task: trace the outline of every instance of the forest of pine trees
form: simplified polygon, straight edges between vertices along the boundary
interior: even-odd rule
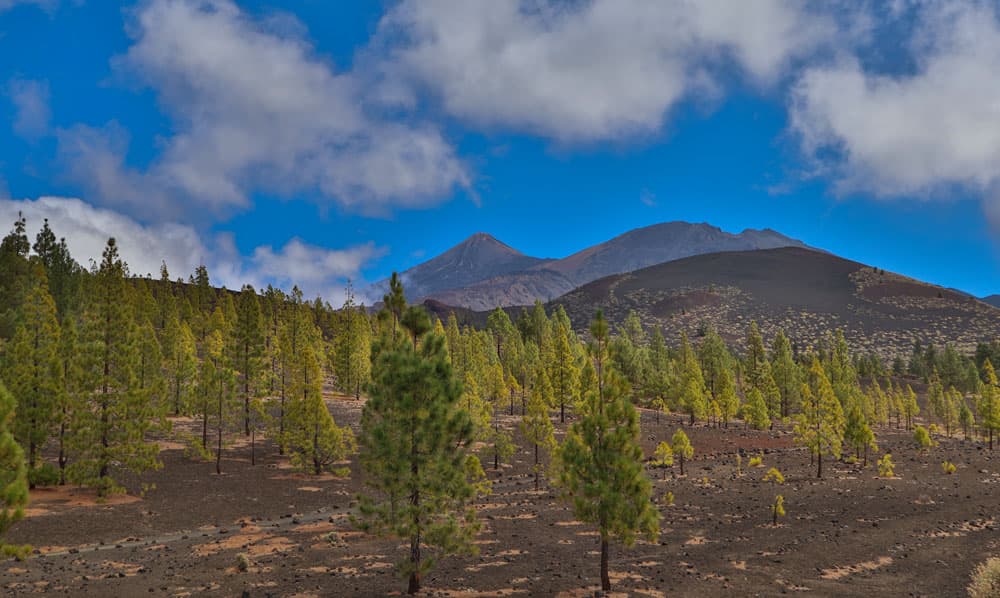
[[[839,330],[816,347],[801,351],[782,331],[767,340],[752,322],[739,352],[709,326],[669,347],[661,330],[645,328],[634,312],[615,331],[599,312],[589,330],[579,335],[561,306],[549,314],[541,303],[519,310],[491,312],[483,329],[460,323],[454,312],[443,322],[406,303],[401,282],[395,275],[377,313],[358,303],[349,288],[345,304],[336,309],[319,298],[307,301],[300,290],[215,288],[204,266],[185,278],[173,279],[164,264],[158,278],[134,276],[110,238],[99,261],[82,268],[46,222],[32,244],[20,218],[0,246],[0,478],[0,533],[18,518],[29,485],[78,484],[95,488],[101,496],[124,491],[126,481],[161,466],[156,440],[177,435],[171,424],[185,417],[197,432],[184,436],[190,454],[223,471],[223,456],[237,438],[251,442],[251,456],[262,437],[307,475],[342,470],[344,459],[357,452],[370,494],[362,499],[359,523],[372,531],[406,538],[411,548],[402,570],[415,592],[431,562],[422,549],[441,555],[475,550],[470,541],[477,527],[470,505],[488,487],[483,467],[497,469],[514,454],[518,438],[532,454],[535,487],[549,483],[572,504],[577,518],[597,526],[601,540],[601,583],[608,589],[607,561],[612,539],[629,545],[640,534],[655,537],[658,527],[639,441],[639,407],[690,425],[791,429],[822,477],[824,462],[852,455],[867,462],[881,428],[911,429],[920,410],[913,384],[928,384],[928,399],[923,416],[948,434],[981,439],[992,448],[1000,423],[1000,390],[993,364],[1000,356],[998,343],[981,346],[975,355],[962,356],[952,347],[919,346],[887,365],[878,356],[853,354]],[[358,433],[335,423],[324,401],[324,389],[367,400]],[[500,422],[503,415],[519,418],[519,435]],[[567,423],[565,441],[556,442],[554,423]],[[682,445],[671,452],[682,463],[689,455]]]

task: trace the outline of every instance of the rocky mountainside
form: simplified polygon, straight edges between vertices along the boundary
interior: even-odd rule
[[[843,327],[851,343],[862,350],[872,350],[888,358],[910,353],[914,342],[955,343],[961,351],[972,352],[977,342],[991,340],[1000,335],[1000,310],[968,295],[813,250],[793,247],[776,249],[719,253],[690,257],[627,273],[606,277],[583,286],[554,301],[551,306],[563,305],[577,328],[583,331],[596,310],[600,308],[613,323],[621,322],[634,309],[647,327],[660,326],[668,337],[677,338],[683,330],[694,339],[709,325],[714,326],[728,341],[741,346],[749,321],[757,320],[766,339],[771,339],[780,327],[803,348],[816,344],[831,330]]]

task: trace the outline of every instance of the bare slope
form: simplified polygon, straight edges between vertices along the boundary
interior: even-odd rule
[[[728,340],[741,344],[749,320],[757,320],[769,340],[780,326],[802,347],[813,345],[833,329],[843,327],[856,347],[877,351],[887,357],[908,354],[914,341],[939,343],[956,342],[962,350],[971,351],[977,342],[1000,336],[1000,310],[962,293],[903,277],[818,251],[792,247],[775,249],[711,254],[677,260],[625,274],[606,277],[583,286],[553,302],[564,306],[576,326],[582,330],[598,307],[614,322],[621,322],[630,310],[636,310],[647,326],[661,326],[668,335],[676,338],[682,330],[695,337],[704,324],[714,325]]]

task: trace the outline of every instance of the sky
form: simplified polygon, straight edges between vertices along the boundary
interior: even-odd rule
[[[995,2],[928,0],[797,2],[789,0],[664,0],[420,0],[333,2],[322,0],[144,0],[135,3],[88,0],[0,0],[0,230],[23,212],[32,235],[46,217],[83,265],[98,257],[108,236],[115,236],[134,274],[157,274],[162,260],[176,278],[205,263],[216,284],[299,287],[338,303],[348,278],[358,288],[424,261],[481,230],[530,255],[558,258],[640,226],[675,220],[710,223],[730,232],[767,227],[854,260],[982,296],[1000,292],[1000,83],[1000,6]]]

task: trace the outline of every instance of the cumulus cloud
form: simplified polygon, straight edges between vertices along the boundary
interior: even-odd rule
[[[801,2],[774,0],[678,2],[650,2],[643,0],[595,0],[577,3],[537,0],[404,0],[384,17],[378,31],[388,57],[382,66],[385,76],[383,99],[405,105],[417,102],[415,89],[426,88],[439,98],[447,112],[476,126],[511,128],[567,142],[614,140],[659,131],[670,109],[687,96],[701,92],[713,92],[720,86],[712,68],[734,64],[753,84],[768,85],[778,79],[789,62],[808,55],[835,36],[838,29],[830,18],[809,12]]]
[[[832,64],[808,68],[794,87],[790,103],[790,125],[806,154],[814,159],[819,172],[835,178],[839,191],[869,193],[883,197],[939,198],[952,196],[955,188],[980,194],[987,198],[987,212],[1000,217],[998,186],[1000,182],[1000,82],[994,73],[1000,61],[1000,25],[993,5],[982,3],[934,3],[916,6],[916,26],[907,47],[915,68],[902,72],[869,72],[858,58],[844,58]]]
[[[201,264],[206,265],[214,283],[236,289],[250,283],[259,289],[271,284],[286,290],[297,284],[308,297],[320,295],[335,304],[342,300],[345,279],[359,279],[361,270],[384,253],[384,249],[370,243],[343,249],[329,249],[310,245],[295,237],[278,249],[268,246],[257,247],[249,256],[241,255],[231,234],[221,233],[207,239],[192,227],[175,223],[145,225],[115,211],[95,207],[75,198],[43,197],[35,200],[0,199],[0,223],[13,223],[20,212],[27,219],[29,236],[32,240],[46,218],[57,236],[65,238],[73,256],[86,267],[92,260],[99,261],[109,235],[116,237],[121,255],[134,275],[158,277],[161,262],[166,262],[173,278],[185,277]]]
[[[60,132],[61,151],[75,164],[74,172],[102,200],[133,206],[136,213],[159,215],[170,207],[143,199],[145,191],[219,212],[246,207],[253,192],[266,191],[281,194],[316,193],[364,212],[380,212],[391,206],[425,206],[447,199],[456,188],[470,184],[465,168],[439,129],[431,124],[411,124],[386,118],[366,109],[366,88],[354,72],[340,72],[315,52],[298,27],[274,16],[257,21],[229,0],[153,0],[140,5],[127,30],[134,44],[115,61],[116,72],[127,80],[136,80],[153,89],[174,124],[175,134],[163,140],[163,151],[147,170],[128,172],[123,155],[127,146],[103,129],[78,127]]]

